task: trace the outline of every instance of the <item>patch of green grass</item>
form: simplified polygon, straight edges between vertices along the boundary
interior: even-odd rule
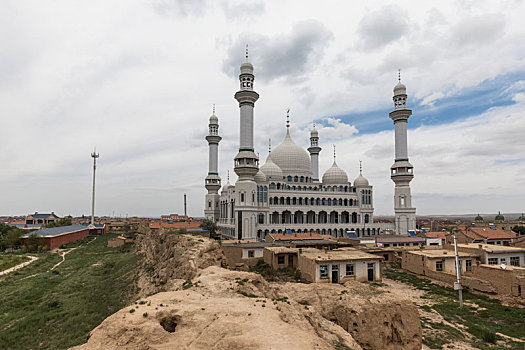
[[[3,271],[10,268],[22,263],[30,260],[28,257],[20,255],[8,254],[4,255],[0,255],[0,271]]]
[[[496,333],[501,333],[516,338],[525,340],[525,309],[502,305],[500,301],[483,295],[473,294],[467,290],[463,290],[463,296],[464,304],[463,308],[459,308],[458,301],[458,292],[449,287],[444,287],[433,283],[429,280],[402,271],[390,270],[385,273],[386,277],[406,283],[426,292],[425,299],[433,301],[433,306],[419,306],[424,310],[430,312],[434,311],[438,313],[447,321],[453,324],[465,326],[465,331],[472,335],[471,345],[480,349],[497,349],[501,347],[490,345],[501,339]],[[444,330],[440,336],[425,338],[424,343],[431,348],[439,348],[443,345],[456,340],[465,340],[463,334],[453,327],[427,322],[422,318],[423,327],[428,324],[431,328]],[[515,343],[508,342],[507,346],[513,347]],[[523,343],[518,348],[523,350]]]
[[[261,275],[268,281],[284,281],[301,282],[300,275],[299,271],[294,268],[281,268],[276,270],[262,260],[259,260],[255,266],[250,268],[249,271],[257,273]]]
[[[48,252],[37,254],[38,260],[0,282],[0,343],[4,349],[65,349],[85,342],[87,334],[107,317],[125,306],[137,293],[135,272],[140,258],[132,252],[123,251],[107,247],[107,240],[117,234],[97,236],[96,241],[86,244],[92,238],[79,242],[70,245],[80,247],[66,255],[66,260],[54,270],[60,273],[48,271],[52,266],[63,259],[57,254]],[[102,264],[93,267],[98,261]]]

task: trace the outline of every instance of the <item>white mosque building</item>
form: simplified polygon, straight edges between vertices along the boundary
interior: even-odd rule
[[[355,236],[359,237],[376,235],[394,228],[391,224],[374,222],[373,187],[363,175],[361,167],[357,178],[350,183],[347,173],[337,165],[334,148],[333,165],[319,178],[319,134],[314,125],[310,135],[310,147],[306,150],[300,147],[293,141],[287,120],[286,133],[282,143],[269,153],[264,164],[259,167],[259,158],[254,151],[253,141],[254,107],[259,95],[253,89],[254,80],[253,66],[247,59],[240,67],[240,90],[234,95],[240,106],[240,138],[239,151],[234,160],[234,171],[239,176],[235,184],[226,183],[222,188],[218,170],[218,147],[220,140],[218,119],[214,112],[209,121],[209,134],[205,137],[209,145],[209,171],[205,181],[207,192],[205,200],[205,217],[218,223],[223,238],[263,240],[268,233],[289,233],[312,232],[340,237]],[[409,183],[413,177],[413,167],[408,161],[406,135],[407,121],[412,112],[406,108],[406,87],[399,82],[394,89],[395,110],[389,114],[395,125],[395,162],[391,169],[391,177],[395,184],[394,210],[396,217],[396,232],[405,234],[415,228],[415,208],[411,208],[411,197]]]

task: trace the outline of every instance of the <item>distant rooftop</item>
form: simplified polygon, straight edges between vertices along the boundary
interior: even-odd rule
[[[465,244],[457,244],[458,247],[464,248],[477,249],[481,248],[481,249],[490,253],[517,252],[525,252],[525,248],[506,246],[490,244],[467,243]]]
[[[324,250],[312,248],[303,248],[301,255],[313,260],[318,261],[330,261],[353,260],[382,260],[383,258],[379,256],[367,253],[363,251],[352,248],[343,248],[335,250]]]
[[[66,226],[50,228],[46,228],[31,232],[24,234],[21,238],[26,238],[30,236],[35,234],[41,237],[52,237],[70,233],[88,229],[88,225],[69,225],[71,226]]]
[[[430,249],[428,250],[421,250],[407,251],[407,253],[418,255],[425,256],[429,258],[446,258],[444,257],[455,258],[454,251],[450,250],[440,249]],[[458,256],[461,257],[476,257],[479,255],[477,254],[458,251]]]

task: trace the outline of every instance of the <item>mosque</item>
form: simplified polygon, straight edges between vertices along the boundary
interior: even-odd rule
[[[209,133],[206,137],[209,147],[209,171],[205,181],[207,192],[205,200],[205,217],[217,222],[223,237],[231,239],[264,240],[267,233],[290,233],[313,232],[340,237],[358,237],[382,234],[391,229],[398,234],[405,234],[415,229],[415,208],[412,208],[410,188],[409,184],[413,177],[413,166],[408,162],[407,145],[407,122],[411,112],[406,106],[406,88],[400,81],[394,88],[394,110],[389,114],[395,125],[395,161],[391,168],[391,177],[395,184],[394,208],[396,225],[374,222],[373,187],[363,175],[361,165],[358,178],[350,182],[347,173],[337,165],[334,148],[333,165],[319,178],[319,155],[322,149],[319,143],[319,132],[313,127],[310,134],[310,147],[306,150],[298,146],[293,140],[290,131],[288,117],[285,137],[279,146],[269,152],[264,164],[259,167],[259,156],[254,152],[253,137],[254,106],[260,95],[254,91],[254,69],[246,54],[246,61],[240,65],[240,90],[234,94],[240,109],[240,135],[239,150],[234,159],[234,171],[239,176],[235,184],[226,183],[222,188],[218,168],[219,126],[215,110],[209,121]]]

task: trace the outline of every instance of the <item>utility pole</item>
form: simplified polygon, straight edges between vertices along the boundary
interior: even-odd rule
[[[185,227],[186,233],[188,228],[187,225],[188,224],[187,221],[188,221],[187,218],[187,208],[186,197],[186,193],[184,193],[184,209],[185,223]]]
[[[92,196],[91,225],[93,229],[94,227],[94,217],[95,199],[95,180],[96,164],[97,157],[98,159],[100,154],[96,153],[96,148],[91,155],[91,156],[93,159],[93,183]]]
[[[459,264],[458,252],[457,245],[456,234],[454,234],[454,240],[455,260],[456,270],[457,282],[454,282],[454,290],[458,290],[459,298],[459,308],[463,308],[462,288],[461,281],[461,272]]]

